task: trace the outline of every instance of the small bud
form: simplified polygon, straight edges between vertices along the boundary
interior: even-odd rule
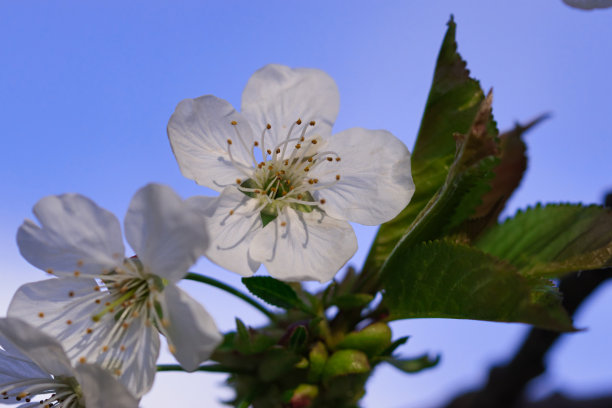
[[[334,377],[351,374],[360,374],[369,372],[371,368],[366,355],[362,352],[358,350],[338,350],[327,360],[322,375],[323,381],[326,381]]]
[[[382,322],[377,322],[357,332],[350,332],[338,345],[338,349],[353,349],[362,351],[371,357],[376,356],[388,347],[390,346],[392,334],[391,330],[387,324]]]

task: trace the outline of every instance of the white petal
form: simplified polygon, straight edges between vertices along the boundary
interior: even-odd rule
[[[368,130],[360,128],[352,128],[337,134],[328,139],[325,150],[334,151],[340,156],[341,160],[325,161],[313,170],[312,176],[318,177],[322,186],[326,183],[335,183],[332,187],[318,191],[315,196],[318,200],[324,199],[326,203],[321,206],[331,217],[360,223],[366,225],[377,225],[390,220],[407,206],[415,190],[410,167],[410,153],[403,143],[389,132],[382,130]],[[336,183],[336,175],[340,175],[340,180]]]
[[[119,380],[127,387],[134,396],[140,398],[151,389],[156,375],[156,364],[159,354],[160,347],[159,332],[143,315],[130,321],[128,329],[122,335],[120,342],[116,343],[105,353],[100,353],[95,361],[96,363],[109,368],[112,373],[116,370],[120,370]],[[114,316],[110,315],[108,320],[112,320]]]
[[[251,256],[264,264],[271,275],[276,278],[287,281],[317,280],[323,282],[329,281],[357,250],[357,242],[355,234],[351,226],[345,221],[335,219],[317,211],[309,213],[297,212],[292,209],[288,209],[259,232],[253,240],[250,249]]]
[[[564,3],[572,7],[582,9],[588,10],[592,9],[607,8],[612,7],[612,0],[563,0]]]
[[[106,408],[134,408],[138,407],[138,400],[132,396],[126,388],[120,383],[108,372],[98,366],[87,364],[80,364],[76,367],[77,377],[83,393],[83,398],[87,407]]]
[[[130,204],[125,220],[125,231],[127,240],[150,273],[175,281],[180,280],[188,270],[204,252],[208,242],[204,218],[179,197],[170,187],[157,184],[148,184],[135,194]]]
[[[211,240],[205,254],[211,261],[226,269],[244,276],[250,276],[258,269],[260,264],[252,259],[248,254],[249,245],[256,232],[261,229],[262,224],[259,213],[256,211],[258,204],[257,200],[248,197],[233,187],[228,187],[211,203],[209,198],[201,197],[189,199],[200,200],[202,208],[207,208],[207,225]],[[234,212],[230,216],[230,211]]]
[[[287,133],[291,127],[298,119],[302,119],[302,124],[295,127],[292,133],[292,137],[299,137],[304,127],[308,127],[306,135],[314,133],[325,136],[329,135],[338,113],[339,107],[339,93],[334,80],[321,70],[302,68],[292,69],[286,66],[278,65],[267,65],[254,73],[248,82],[243,92],[241,109],[243,114],[247,116],[256,133],[259,134],[267,124],[271,124],[271,130],[266,132],[266,139],[270,142],[264,142],[266,149],[271,149],[287,137]],[[316,121],[316,126],[308,126],[310,121]]]
[[[88,345],[100,335],[96,326],[102,323],[95,323],[91,318],[102,310],[106,301],[111,299],[109,292],[94,290],[98,285],[94,279],[67,277],[28,283],[21,286],[14,295],[8,308],[8,316],[24,320],[61,342],[67,354],[73,361],[77,361],[81,357],[86,357],[89,361],[97,352],[99,347]],[[87,329],[94,329],[95,336],[87,335]]]
[[[97,286],[96,280],[83,278],[59,278],[25,284],[18,289],[9,306],[8,315],[26,320],[60,342],[74,365],[79,364],[82,360],[99,364],[121,375],[120,379],[138,398],[148,391],[152,385],[156,370],[155,366],[159,351],[159,335],[156,329],[146,324],[145,316],[131,319],[127,328],[123,328],[121,322],[115,321],[115,311],[108,311],[107,302],[112,303],[114,299],[110,291],[93,289]],[[99,321],[94,322],[93,315],[101,316]],[[107,313],[101,314],[106,309]]]
[[[0,320],[0,344],[10,353],[12,349],[16,355],[20,354],[26,357],[40,368],[43,372],[56,376],[66,376],[70,377],[74,375],[73,369],[64,351],[58,341],[28,324],[22,320],[14,318],[4,318]]]
[[[124,249],[119,221],[113,214],[99,207],[91,200],[83,196],[75,194],[66,194],[58,196],[49,196],[42,199],[34,206],[33,211],[42,227],[27,219],[18,230],[17,241],[21,254],[33,265],[44,270],[51,270],[58,275],[67,274],[72,275],[76,271],[84,275],[97,276],[104,270],[112,269],[123,261]]]
[[[172,148],[182,173],[186,177],[192,179],[197,183],[215,190],[220,191],[227,185],[235,182],[236,178],[245,178],[244,174],[239,170],[240,165],[251,170],[253,164],[250,152],[254,142],[253,133],[249,124],[242,114],[236,112],[229,102],[211,95],[206,95],[195,99],[187,99],[180,102],[169,121],[167,131]],[[233,163],[228,152],[228,139],[232,139],[231,154],[235,163]],[[235,121],[237,125],[233,126],[231,121]]]
[[[213,319],[205,309],[195,300],[185,292],[180,289],[174,284],[170,283],[163,289],[164,303],[164,316],[169,323],[164,329],[173,353],[177,360],[186,371],[193,371],[204,361],[208,359],[217,346],[223,339]]]

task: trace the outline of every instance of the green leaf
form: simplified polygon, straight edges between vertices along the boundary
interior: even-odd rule
[[[527,276],[541,276],[556,277],[568,272],[601,268],[612,265],[612,211],[598,206],[588,206],[563,204],[557,205],[537,206],[517,213],[515,217],[507,220],[502,224],[495,226],[481,237],[475,244],[480,249],[499,258],[509,261],[520,269],[520,273]]]
[[[410,203],[396,218],[381,226],[364,266],[364,271],[375,271],[379,269],[408,228],[444,183],[456,153],[456,143],[453,137],[455,133],[464,134],[468,132],[485,97],[478,81],[470,77],[465,62],[457,52],[457,44],[455,39],[456,25],[451,17],[438,57],[433,80],[417,139],[411,158],[412,175],[416,186],[416,191]]]
[[[526,145],[523,140],[524,134],[549,116],[545,114],[536,118],[525,125],[516,124],[514,128],[501,134],[499,138],[500,161],[493,170],[494,175],[490,183],[490,190],[484,194],[478,197],[480,201],[472,215],[462,225],[458,232],[465,233],[470,240],[475,239],[487,229],[496,224],[498,218],[506,203],[520,183],[527,166]]]
[[[398,359],[391,357],[385,357],[380,360],[387,362],[402,371],[406,373],[415,373],[421,371],[425,369],[434,367],[439,363],[440,359],[440,355],[438,355],[434,358],[430,358],[429,354],[425,354],[415,358],[405,359]]]
[[[242,282],[252,294],[258,297],[271,305],[286,309],[298,308],[305,311],[309,309],[298,297],[296,293],[290,285],[270,277],[252,277],[248,278],[242,278]]]
[[[442,241],[434,241],[396,250],[393,257],[386,263],[387,277],[383,299],[390,311],[390,319],[419,318],[453,318],[508,322],[520,322],[532,324],[546,329],[568,331],[573,329],[570,319],[562,307],[559,296],[547,280],[537,279],[528,279],[520,275],[514,266],[507,262],[496,258],[475,248]]]
[[[489,190],[489,181],[493,176],[493,169],[498,161],[497,156],[496,131],[491,121],[491,109],[492,97],[490,93],[483,102],[470,129],[466,135],[455,135],[457,142],[457,153],[443,185],[411,224],[388,258],[382,269],[382,278],[387,279],[385,275],[386,265],[392,258],[397,257],[397,252],[426,241],[438,239],[454,232],[473,212],[480,203],[481,196]]]

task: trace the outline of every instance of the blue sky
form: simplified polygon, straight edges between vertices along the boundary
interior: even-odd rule
[[[342,102],[335,132],[354,126],[390,130],[412,148],[429,87],[436,57],[451,12],[457,22],[460,51],[485,89],[494,88],[494,113],[501,130],[512,126],[516,120],[525,121],[545,111],[554,116],[528,135],[530,168],[507,213],[537,202],[601,202],[605,189],[612,189],[612,131],[609,127],[612,54],[612,10],[589,12],[570,9],[559,0],[495,2],[449,0],[432,2],[400,1],[229,1],[107,1],[99,3],[71,1],[5,1],[0,3],[0,115],[3,133],[0,163],[3,185],[0,206],[0,316],[17,286],[45,276],[20,258],[15,242],[15,232],[36,201],[46,195],[73,191],[86,195],[122,218],[134,191],[151,181],[169,184],[184,197],[211,193],[181,176],[165,134],[166,123],[179,100],[211,93],[239,106],[242,89],[251,74],[265,64],[274,63],[324,69],[338,82]],[[387,367],[377,370],[364,401],[364,407],[426,407],[484,379],[488,365],[512,354],[526,326],[449,320],[413,320],[393,324],[395,336],[412,335],[409,343],[400,350],[408,356],[427,351],[443,353],[441,366],[419,376],[404,376]],[[612,309],[612,285],[601,288],[579,314],[577,324],[590,330],[566,337],[555,349],[550,361],[551,372],[537,384],[534,394],[541,395],[558,386],[580,395],[607,391],[612,381],[612,358],[606,347],[612,332],[606,310]],[[231,395],[219,385],[223,376],[160,374],[151,394],[143,398],[143,407],[167,406],[171,402],[216,408],[218,398]],[[232,329],[235,314],[253,326],[263,323],[262,317],[217,290],[187,283],[182,286],[204,303],[223,330]],[[360,249],[352,263],[360,266],[376,229],[357,226]],[[238,277],[201,260],[194,269],[238,285]]]

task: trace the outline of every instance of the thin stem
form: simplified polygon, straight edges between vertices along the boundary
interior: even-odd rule
[[[250,304],[257,309],[267,316],[271,321],[276,321],[277,319],[276,315],[270,311],[264,306],[253,298],[242,292],[222,282],[212,278],[206,276],[191,272],[189,272],[183,279],[191,280],[210,285],[216,287],[229,293],[241,299]]]
[[[231,367],[220,364],[209,364],[207,365],[203,365],[197,368],[195,371],[209,372],[232,373],[250,373],[250,371],[243,368]],[[180,365],[176,364],[160,364],[156,366],[158,372],[168,372],[172,371],[187,372]]]

